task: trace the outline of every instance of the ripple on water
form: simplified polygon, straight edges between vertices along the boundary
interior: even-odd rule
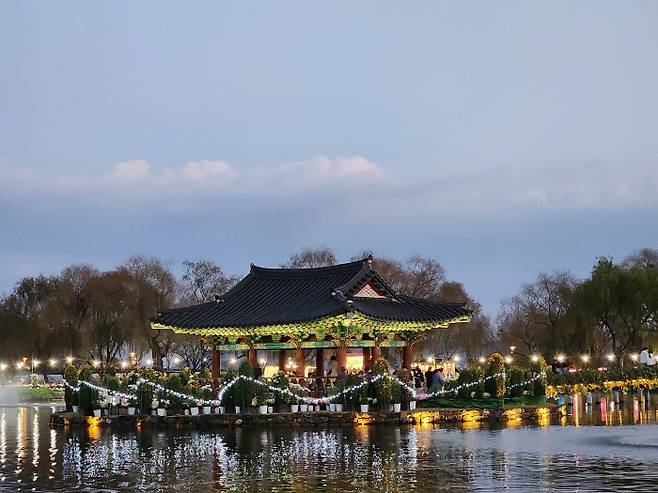
[[[49,408],[25,407],[21,408],[0,408],[0,491],[136,491],[165,492],[247,491],[304,492],[335,490],[343,492],[430,491],[488,491],[504,489],[511,491],[574,491],[655,491],[658,462],[658,425],[608,427],[596,426],[552,426],[491,429],[486,427],[473,429],[405,428],[383,426],[320,430],[297,430],[286,427],[264,430],[243,428],[209,433],[190,431],[151,431],[131,432],[52,430],[48,428]]]

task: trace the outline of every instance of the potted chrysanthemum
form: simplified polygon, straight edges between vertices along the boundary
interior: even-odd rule
[[[367,383],[360,388],[358,396],[359,400],[360,410],[362,412],[369,412],[368,387]]]

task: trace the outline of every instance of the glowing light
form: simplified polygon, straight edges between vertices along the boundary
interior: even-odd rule
[[[51,358],[50,360],[49,358],[49,363],[50,367],[55,367],[57,363],[57,360]]]
[[[153,360],[149,358],[150,359],[145,360],[145,364],[148,366],[151,366],[153,364]]]
[[[584,355],[581,355],[581,359],[584,363],[588,363],[590,360],[590,356],[586,354],[582,354]]]
[[[478,360],[480,364],[485,364],[486,362],[486,358],[484,357],[480,357],[479,360]]]
[[[533,363],[537,363],[539,360],[539,356],[536,354],[532,354],[530,358]]]
[[[431,364],[432,363],[436,360],[435,359],[433,356],[429,356],[428,358],[427,356],[427,363]]]
[[[23,363],[21,362],[17,362],[15,365],[16,369],[19,370],[23,368]]]
[[[510,348],[510,352],[512,353],[516,350],[516,346],[512,345],[508,348]]]
[[[614,361],[615,357],[614,353],[610,353],[606,355],[606,359],[611,362]]]
[[[265,365],[266,364],[266,360],[264,359],[260,359],[260,363],[261,365]]]
[[[74,358],[70,356],[66,357],[66,361],[69,365],[70,364],[74,361]]]
[[[560,363],[562,363],[566,360],[566,356],[563,354],[559,354],[556,356],[556,360]]]
[[[8,365],[5,363],[0,363],[0,370],[2,371],[6,370]]]
[[[630,355],[631,360],[634,362],[636,362],[638,360],[639,356],[635,353],[634,353]]]
[[[179,364],[182,362],[182,359],[178,356],[174,357],[173,360],[174,364],[178,365]]]
[[[94,368],[98,368],[100,366],[100,362],[97,360],[93,360],[92,363],[92,365]]]
[[[461,358],[460,359],[459,355],[454,355],[452,359],[455,362],[459,362]]]
[[[505,357],[505,363],[509,365],[510,364],[514,361],[513,360],[512,356],[509,355]]]
[[[122,361],[120,364],[122,369],[126,369],[129,365],[129,363],[125,361]]]
[[[231,365],[235,365],[237,362],[237,358],[233,357],[231,357],[229,362]]]

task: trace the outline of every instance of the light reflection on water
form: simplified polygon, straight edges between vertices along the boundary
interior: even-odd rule
[[[138,432],[115,432],[97,427],[84,430],[51,430],[48,423],[52,407],[0,408],[0,491],[255,491],[280,491],[303,492],[338,490],[345,492],[378,491],[489,491],[503,489],[514,491],[539,490],[621,491],[656,490],[658,463],[658,428],[655,411],[643,411],[630,400],[622,411],[599,405],[587,407],[576,401],[573,412],[562,420],[546,421],[536,426],[516,425],[502,428],[476,425],[443,429],[425,425],[416,427],[364,426],[325,430],[282,427],[270,429],[224,429],[214,432],[142,430]]]

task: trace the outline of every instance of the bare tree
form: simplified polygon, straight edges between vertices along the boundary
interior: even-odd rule
[[[182,277],[183,293],[183,301],[187,303],[200,303],[212,301],[214,295],[220,295],[224,293],[234,286],[238,280],[236,277],[230,276],[224,273],[219,265],[210,260],[203,260],[195,261],[185,260],[183,263],[185,270]]]
[[[568,346],[573,335],[573,324],[569,317],[569,311],[572,304],[577,281],[572,274],[566,271],[556,271],[552,273],[540,273],[534,282],[523,284],[519,294],[505,301],[498,319],[499,326],[498,331],[498,337],[511,345],[517,345],[521,344],[527,348],[529,352],[540,351],[548,355],[552,355]]]
[[[336,264],[337,262],[334,252],[330,249],[325,247],[314,248],[304,247],[300,252],[292,255],[287,263],[281,266],[287,268],[313,268],[331,266]]]
[[[134,305],[135,315],[141,332],[135,335],[145,340],[151,351],[153,360],[156,366],[162,366],[164,358],[169,351],[173,343],[173,338],[170,331],[152,330],[148,319],[161,310],[173,306],[176,300],[178,283],[175,277],[167,265],[157,258],[153,257],[133,256],[122,266],[130,275],[131,290],[134,297]],[[135,347],[136,351],[140,351],[140,347]],[[139,341],[134,341],[135,345]]]
[[[658,249],[644,248],[635,251],[630,255],[625,258],[622,264],[623,267],[628,268],[637,267],[645,269],[658,269]]]

